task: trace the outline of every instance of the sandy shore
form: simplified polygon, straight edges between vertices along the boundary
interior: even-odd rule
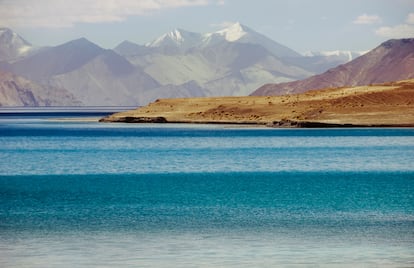
[[[414,127],[414,79],[397,82],[375,85],[354,87],[334,88],[312,91],[303,94],[280,96],[264,96],[199,98],[165,99],[158,100],[144,107],[111,115],[100,120],[103,122],[152,123],[188,123],[241,124],[254,124],[278,127]]]

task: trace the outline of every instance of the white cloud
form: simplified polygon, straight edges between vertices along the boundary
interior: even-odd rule
[[[0,25],[11,27],[17,26],[26,27],[44,27],[51,28],[70,27],[77,23],[90,23],[117,22],[125,20],[129,16],[148,15],[161,10],[175,8],[195,6],[203,6],[215,4],[220,5],[224,4],[224,0],[69,0],[39,0],[35,1],[31,0],[2,0],[0,3]]]
[[[403,24],[391,27],[381,27],[376,30],[375,33],[380,36],[388,38],[409,38],[414,37],[414,25]]]
[[[377,15],[373,15],[363,14],[359,16],[352,22],[355,24],[376,24],[381,22],[381,18]]]
[[[223,21],[223,22],[215,24],[210,24],[211,27],[220,28],[226,28],[231,26],[237,23],[238,22],[228,21]]]
[[[409,13],[411,14],[408,14],[406,21],[408,24],[414,24],[414,13]]]
[[[411,13],[407,15],[406,24],[402,24],[394,26],[390,26],[382,27],[378,28],[375,32],[377,35],[388,38],[410,38],[414,37],[414,13]]]

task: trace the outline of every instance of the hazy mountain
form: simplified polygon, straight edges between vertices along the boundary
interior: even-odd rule
[[[11,73],[0,71],[0,106],[79,106],[83,104],[75,98],[73,94],[64,89],[55,87],[40,85],[34,82]]]
[[[238,23],[234,23],[226,28],[215,32],[203,34],[191,32],[180,29],[176,29],[159,37],[145,46],[147,47],[156,48],[171,47],[176,48],[180,51],[187,51],[193,48],[204,48],[222,43],[234,43],[232,42],[253,44],[262,46],[275,56],[282,58],[285,57],[301,57],[301,55],[293,50],[274,41],[261,34],[258,33],[244,25]]]
[[[12,72],[47,88],[62,88],[74,95],[84,105],[144,105],[159,98],[174,97],[217,96],[247,95],[263,84],[287,82],[305,78],[315,74],[315,70],[319,71],[332,55],[302,56],[298,53],[266,37],[239,23],[235,23],[224,29],[212,33],[200,34],[178,29],[164,35],[145,45],[140,45],[127,41],[122,42],[113,50],[104,49],[84,38],[77,39],[57,46],[33,50],[29,44],[10,30],[4,31],[3,48],[11,47],[15,50],[8,49],[7,60],[0,61],[0,70]],[[331,64],[338,61],[330,60]]]
[[[127,60],[140,67],[162,85],[180,85],[192,81],[196,82],[200,87],[205,89],[205,95],[210,96],[239,95],[248,95],[256,88],[266,82],[277,82],[290,81],[310,76],[312,73],[297,66],[287,65],[280,59],[276,57],[264,48],[258,45],[250,44],[225,42],[203,48],[193,49],[184,53],[175,54],[153,53],[153,54],[126,56]]]
[[[199,46],[202,42],[203,38],[202,34],[191,32],[180,29],[177,29],[165,34],[151,42],[145,45],[148,47],[158,48],[161,47],[173,47],[177,48],[182,51]]]
[[[178,98],[201,97],[205,97],[206,93],[205,89],[200,87],[195,81],[190,81],[180,85],[166,85],[146,91],[141,93],[139,99],[142,104],[147,104],[157,99],[162,98]]]
[[[152,53],[153,49],[146,46],[136,44],[132,42],[128,41],[124,41],[114,48],[114,51],[118,53],[119,55],[128,56],[140,56]]]
[[[35,54],[27,57],[14,63],[11,70],[15,73],[36,81],[42,81],[54,75],[64,74],[65,73],[70,72],[79,68],[102,53],[105,50],[84,38],[80,38],[55,47],[46,48]]]
[[[413,66],[414,58],[414,39],[402,39],[398,40],[390,40],[381,44],[380,46],[348,63],[339,66],[319,75],[313,76],[303,80],[293,82],[277,84],[268,84],[261,87],[251,95],[280,95],[288,93],[297,93],[304,92],[308,90],[335,87],[347,86],[366,85],[376,83],[380,83],[414,78],[414,70]]]
[[[282,57],[302,56],[292,50],[287,48],[240,24],[236,23],[225,29],[213,33],[201,34],[189,32],[182,30],[175,30],[160,37],[149,43],[145,47],[126,41],[116,47],[115,51],[126,58],[136,66],[141,68],[163,86],[169,85],[180,86],[192,81],[195,88],[203,88],[205,96],[244,95],[248,95],[256,88],[264,83],[292,81],[310,76],[314,73],[301,67],[286,63]]]
[[[64,88],[73,94],[85,105],[141,105],[139,98],[140,92],[161,86],[156,81],[138,67],[133,65],[123,57],[112,50],[107,50],[100,47],[84,38],[80,38],[55,47],[46,48],[33,55],[24,58],[11,64],[8,69],[15,73],[38,82],[43,85]]]
[[[0,28],[0,61],[9,61],[14,60],[25,55],[29,54],[33,49],[32,45],[16,33],[11,30],[7,28]]]
[[[86,104],[91,106],[112,105],[118,106],[127,105],[140,105],[145,103],[139,99],[142,93],[160,86],[157,82],[139,68],[134,66],[125,59],[111,50],[105,50],[98,56],[81,67],[66,73],[50,77],[48,82],[52,85],[66,88]]]
[[[295,51],[270,39],[265,36],[261,34],[256,32],[248,27],[239,23],[236,23],[224,29],[213,33],[209,33],[204,35],[203,46],[206,46],[219,43],[224,41],[229,42],[233,42],[253,44],[260,45],[266,49],[275,56],[280,58],[289,57],[301,57],[301,55]]]
[[[208,90],[210,96],[228,96],[247,95],[255,88],[263,84],[263,81],[270,81],[281,82],[294,80],[306,77],[312,74],[302,68],[285,64],[280,58],[276,57],[261,46],[253,44],[237,43],[223,43],[204,49],[202,52],[205,57],[210,59],[213,64],[213,69],[222,71],[221,75],[214,79],[212,79],[202,85]]]

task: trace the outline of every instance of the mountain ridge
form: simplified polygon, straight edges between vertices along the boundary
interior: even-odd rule
[[[26,78],[40,82],[48,77],[65,73],[70,72],[81,67],[104,51],[104,49],[91,42],[85,38],[79,38],[54,47],[50,47],[43,49],[37,53],[29,56],[21,60],[14,63],[11,71]]]
[[[201,48],[210,46],[222,42],[234,42],[258,44],[263,46],[273,54],[278,57],[298,57],[302,56],[297,52],[268,38],[265,36],[238,22],[236,22],[223,29],[216,31],[202,34],[188,31],[181,29],[176,29],[162,35],[151,42],[148,43],[144,46],[153,48],[158,47],[171,47],[180,48],[184,51],[193,48]]]
[[[139,106],[166,96],[174,98],[197,96],[235,96],[248,95],[264,84],[288,82],[306,78],[332,65],[336,65],[348,59],[338,59],[331,55],[327,56],[308,57],[302,56],[240,23],[236,23],[224,29],[206,34],[193,33],[180,29],[162,35],[170,41],[152,46],[148,45],[139,45],[129,41],[123,41],[113,49],[105,49],[84,38],[75,39],[57,46],[40,48],[24,56],[7,61],[0,61],[0,70],[12,72],[46,87],[64,88],[85,105],[121,105]]]
[[[296,93],[300,93],[305,91],[332,87],[353,86],[402,80],[407,79],[414,78],[414,42],[414,38],[409,38],[405,39],[394,39],[384,42],[374,49],[350,62],[338,66],[318,75],[312,76],[303,80],[296,81],[278,84],[270,84],[264,85],[256,90],[250,95],[279,95]]]

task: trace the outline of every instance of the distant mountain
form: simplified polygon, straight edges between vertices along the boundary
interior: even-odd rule
[[[203,34],[190,32],[180,29],[176,29],[159,37],[145,46],[153,48],[172,47],[176,48],[183,52],[193,48],[204,48],[214,46],[221,43],[243,43],[259,45],[266,49],[275,56],[280,58],[287,57],[301,57],[301,55],[293,50],[274,41],[261,34],[258,33],[244,25],[238,23],[234,23],[226,28],[215,32]]]
[[[235,23],[224,29],[215,32],[203,34],[177,29],[165,34],[145,45],[136,44],[126,40],[113,49],[104,49],[84,38],[77,39],[57,46],[35,49],[27,42],[9,29],[3,30],[0,49],[4,56],[0,60],[0,70],[14,73],[48,89],[55,88],[65,89],[84,105],[124,105],[133,106],[144,105],[159,98],[195,97],[200,96],[234,96],[247,95],[265,83],[279,83],[303,79],[324,70],[328,66],[345,62],[347,58],[329,55],[303,56],[293,50],[270,39],[239,23]]]
[[[13,63],[11,71],[15,73],[36,81],[42,81],[52,76],[70,72],[79,68],[102,53],[105,50],[84,38],[80,38],[55,47],[46,48],[35,54]]]
[[[80,38],[55,47],[46,48],[33,55],[24,58],[11,64],[6,69],[29,79],[33,80],[42,85],[55,87],[64,88],[77,97],[83,104],[92,106],[97,105],[140,105],[141,103],[139,96],[142,91],[152,89],[160,86],[154,79],[120,55],[112,50],[107,50],[100,47],[84,38]]]
[[[248,95],[254,89],[266,82],[281,82],[295,80],[311,76],[314,72],[292,64],[288,64],[284,61],[284,57],[303,57],[298,53],[275,42],[239,23],[235,23],[227,28],[213,33],[199,34],[178,29],[163,35],[144,46],[125,41],[117,46],[114,50],[135,65],[141,68],[163,86],[179,86],[184,85],[188,88],[189,83],[194,86],[191,92],[195,92],[202,88],[205,96]]]
[[[204,42],[203,46],[215,44],[225,41],[229,42],[233,42],[253,44],[262,46],[275,56],[280,58],[291,57],[301,57],[301,55],[295,51],[287,47],[276,42],[261,34],[256,32],[248,27],[239,23],[236,23],[224,29],[213,33],[209,33],[204,35]]]
[[[127,60],[111,50],[104,50],[101,54],[80,67],[70,72],[50,77],[48,81],[50,85],[66,88],[76,96],[84,103],[89,106],[99,106],[104,105],[109,106],[113,105],[118,106],[133,106],[140,105],[144,103],[141,99],[141,95],[160,86],[154,79],[139,68],[134,66]]]
[[[7,28],[0,28],[0,61],[10,61],[29,54],[33,50],[33,46],[16,33],[11,30]]]
[[[139,98],[141,102],[147,104],[154,101],[154,100],[159,99],[161,95],[163,99],[164,98],[178,98],[201,97],[205,97],[206,93],[205,89],[200,87],[195,81],[190,81],[180,85],[174,85],[170,84],[155,88],[141,93]]]
[[[148,47],[156,48],[163,47],[174,47],[184,51],[188,49],[193,48],[198,46],[202,43],[203,39],[203,35],[198,33],[191,32],[180,29],[177,29],[165,34],[151,42],[145,45]]]
[[[255,91],[252,95],[279,95],[304,92],[309,90],[333,87],[352,86],[373,84],[414,78],[414,70],[413,66],[414,60],[414,39],[402,39],[398,40],[390,40],[383,43],[380,46],[348,63],[339,66],[319,75],[313,76],[303,80],[285,83],[275,84],[268,84],[261,87]]]
[[[114,51],[123,56],[141,56],[152,53],[153,49],[149,47],[141,45],[139,45],[129,41],[124,41],[114,48]]]
[[[73,94],[64,89],[55,87],[40,85],[34,82],[18,76],[11,73],[0,71],[0,106],[79,106],[83,105],[80,101],[75,98]]]

